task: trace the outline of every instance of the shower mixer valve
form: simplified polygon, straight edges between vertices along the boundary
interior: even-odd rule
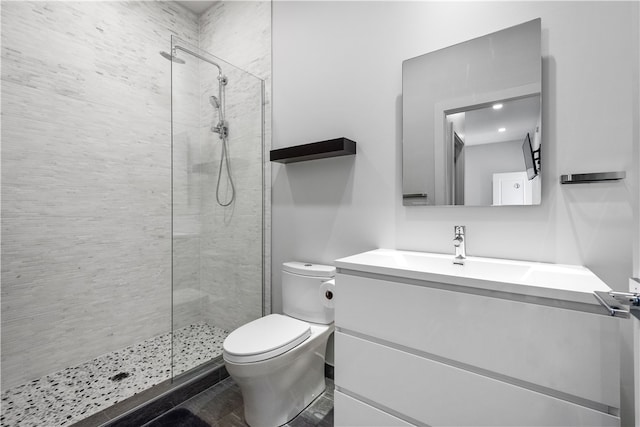
[[[216,126],[211,127],[212,132],[220,134],[220,138],[226,138],[228,135],[228,124],[225,122],[220,121]]]

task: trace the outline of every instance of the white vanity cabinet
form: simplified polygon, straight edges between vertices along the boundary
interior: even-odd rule
[[[474,261],[470,260],[468,269],[449,270],[442,276],[435,266],[413,268],[391,256],[392,268],[381,267],[380,259],[357,255],[337,261],[336,291],[335,378],[335,426],[442,425],[481,426],[619,426],[619,360],[617,319],[606,316],[595,299],[588,299],[589,281],[583,279],[586,290],[559,289],[557,283],[549,295],[565,295],[566,299],[546,298],[544,292],[512,277],[507,285],[484,272],[477,278],[473,277]]]

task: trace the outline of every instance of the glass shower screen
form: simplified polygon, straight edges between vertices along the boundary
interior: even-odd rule
[[[263,240],[264,197],[263,192],[263,104],[264,82],[257,77],[173,36],[171,50],[165,57],[171,60],[172,214],[172,367],[174,377],[208,362],[220,360],[223,341],[230,331],[263,315]]]

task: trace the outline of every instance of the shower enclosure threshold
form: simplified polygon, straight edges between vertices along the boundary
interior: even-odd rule
[[[99,412],[107,413],[109,408],[138,394],[142,396],[144,391],[164,382],[171,384],[171,333],[165,333],[142,342],[98,357],[82,364],[59,371],[9,389],[1,394],[2,408],[0,424],[4,426],[38,426],[49,425],[68,426]],[[228,333],[220,328],[203,323],[198,323],[174,331],[174,377],[221,355],[223,342]],[[148,398],[152,398],[158,393],[153,393]],[[141,398],[137,405],[143,403]]]

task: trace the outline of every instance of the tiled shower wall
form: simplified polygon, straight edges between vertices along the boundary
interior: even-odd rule
[[[211,10],[200,19],[174,2],[2,2],[2,390],[168,331],[171,326],[171,153],[170,65],[157,51],[169,51],[171,34],[216,55],[270,80],[270,2],[217,3],[227,11],[213,30]],[[193,163],[203,154],[199,139],[202,129],[199,114],[190,107],[175,111],[176,134],[174,156],[175,215],[174,264],[175,285],[174,304],[182,325],[198,321],[220,321],[225,329],[239,326],[209,314],[239,312],[247,300],[248,317],[254,318],[259,306],[262,278],[258,268],[243,279],[250,289],[229,280],[229,270],[224,270],[214,282],[221,287],[233,282],[236,298],[228,299],[224,308],[201,287],[214,283],[201,278],[216,276],[209,263],[213,260],[211,252],[201,259],[201,250],[211,246],[214,223],[203,224],[201,214],[212,206],[211,199],[204,201],[205,186],[211,190],[210,178],[193,172]],[[202,108],[191,100],[200,96],[199,70],[187,64],[174,68],[174,101]],[[235,241],[250,241],[255,246],[259,230],[245,231],[245,222],[235,221],[231,227],[227,216],[225,233]],[[236,217],[253,215],[262,203],[259,195],[254,204],[234,210]],[[221,46],[244,53],[242,58],[216,51]],[[258,11],[259,18],[242,23],[247,11]],[[229,269],[236,269],[234,255],[227,256],[221,248]],[[238,159],[236,165],[255,161],[253,152],[250,160]],[[256,26],[266,33],[253,39]],[[207,41],[214,32],[217,45]],[[199,307],[182,302],[199,301]]]
[[[197,44],[198,30],[197,17],[174,3],[146,2],[2,2],[2,14],[2,390],[170,330],[171,232],[170,67],[157,51],[169,50],[171,33]]]
[[[214,304],[205,301],[202,314],[208,323],[230,330],[261,316],[262,270],[262,256],[265,255],[266,311],[270,312],[269,278],[270,254],[270,169],[268,152],[271,145],[269,119],[265,120],[264,159],[262,154],[261,138],[259,90],[256,79],[245,73],[229,74],[227,109],[227,119],[230,124],[229,146],[233,175],[238,198],[232,207],[221,207],[215,201],[215,186],[217,175],[210,176],[206,184],[202,184],[202,202],[201,267],[200,271],[201,289]],[[200,16],[200,48],[247,71],[265,81],[265,117],[271,117],[271,3],[266,1],[251,2],[219,2]],[[219,138],[208,133],[209,117],[204,113],[203,136],[203,156],[217,166],[220,154]],[[203,98],[218,87],[216,83],[212,87],[209,80],[203,78],[201,90]],[[262,193],[262,162],[265,162],[265,193]],[[261,216],[263,197],[265,204],[265,218]],[[262,245],[262,230],[264,230],[264,249]],[[235,307],[231,311],[225,307]],[[207,108],[206,102],[201,102]]]
[[[172,3],[142,2],[2,2],[2,389],[170,330],[170,268],[171,264],[170,205],[170,84],[168,63],[157,52],[169,49],[170,33],[197,42],[197,17]]]
[[[173,163],[173,307],[173,328],[180,328],[203,321],[201,307],[205,296],[200,289],[200,275],[201,191],[202,175],[194,169],[199,164],[201,155],[201,144],[199,130],[199,117],[201,109],[199,92],[200,84],[200,72],[199,61],[183,52],[178,51],[177,56],[185,61],[185,64],[171,63],[173,92],[172,97],[173,129],[173,143],[172,147]]]
[[[174,274],[179,273],[179,280],[174,281],[174,327],[181,327],[194,322],[194,318],[230,331],[262,315],[263,258],[265,269],[270,267],[270,184],[263,190],[263,162],[266,183],[270,183],[268,152],[270,145],[270,120],[266,119],[262,128],[260,79],[265,80],[265,117],[270,117],[271,35],[271,2],[219,2],[199,17],[199,49],[215,56],[210,59],[218,62],[228,80],[226,87],[226,120],[229,124],[229,148],[231,169],[236,192],[235,203],[225,208],[216,202],[216,190],[222,145],[220,137],[210,129],[219,119],[218,113],[208,102],[211,95],[218,97],[217,69],[205,62],[198,61],[199,103],[194,104],[191,96],[183,100],[192,106],[174,104],[174,111],[189,111],[189,117],[199,118],[199,136],[194,140],[191,134],[193,122],[186,119],[174,126],[174,136],[181,136],[174,141],[174,161],[179,158],[180,166],[174,173],[174,187],[181,201],[174,196],[174,204],[181,202],[180,214],[174,223]],[[221,183],[221,199],[224,203],[230,197],[224,168]],[[270,311],[269,286],[270,271],[264,272],[266,312]],[[187,71],[182,69],[183,65],[174,65],[174,85]],[[196,114],[190,108],[199,104],[199,110]],[[178,178],[190,185],[180,185]],[[188,64],[195,62],[185,55]],[[265,205],[265,214],[263,218],[263,201]]]

